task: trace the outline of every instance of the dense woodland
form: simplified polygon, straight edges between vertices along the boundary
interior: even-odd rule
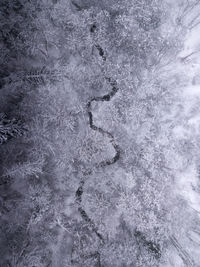
[[[193,62],[189,55],[181,55],[188,32],[196,29],[200,21],[200,1],[194,0],[139,0],[0,0],[0,209],[0,267],[7,267],[97,267],[165,267],[200,266],[199,252],[200,248],[199,206],[195,209],[183,193],[190,190],[199,196],[199,140],[198,129],[191,128],[188,121],[199,114],[200,109],[198,96],[190,102],[179,89],[191,84],[200,85],[199,70],[198,64]],[[184,175],[183,183],[186,187],[181,187],[179,182]],[[190,71],[195,64],[195,75]],[[185,128],[180,134],[179,127]]]

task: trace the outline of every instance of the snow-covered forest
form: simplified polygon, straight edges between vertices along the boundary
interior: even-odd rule
[[[200,267],[200,80],[200,0],[0,0],[0,209],[0,267]]]

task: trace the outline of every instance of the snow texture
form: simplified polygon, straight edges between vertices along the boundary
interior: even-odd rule
[[[1,0],[0,5],[0,207],[0,267],[159,267],[200,267],[200,79],[200,0],[194,0],[53,0]]]

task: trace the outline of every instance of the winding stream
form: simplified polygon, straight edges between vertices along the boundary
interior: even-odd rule
[[[96,164],[95,165],[94,167],[98,168],[103,167],[114,164],[114,163],[118,161],[120,157],[120,149],[118,145],[116,143],[113,135],[109,132],[99,127],[98,127],[94,124],[92,110],[92,103],[95,102],[99,102],[110,101],[115,95],[118,91],[120,89],[118,89],[116,81],[111,79],[110,77],[105,77],[106,81],[111,85],[111,91],[103,96],[95,97],[88,101],[86,108],[87,108],[87,112],[89,120],[89,125],[92,130],[97,131],[103,135],[109,138],[111,143],[115,150],[115,154],[113,158],[106,160],[104,160]],[[76,202],[78,205],[78,210],[85,223],[86,221],[103,244],[104,243],[104,239],[102,235],[98,232],[98,230],[93,221],[89,217],[86,212],[82,206],[82,196],[83,194],[85,181],[83,180],[82,179],[77,190],[75,194]],[[103,61],[106,61],[106,57],[104,51],[99,44],[95,45],[99,53],[99,54]],[[90,32],[94,32],[97,26],[93,25],[90,30]],[[90,169],[85,176],[91,174],[92,170]]]

